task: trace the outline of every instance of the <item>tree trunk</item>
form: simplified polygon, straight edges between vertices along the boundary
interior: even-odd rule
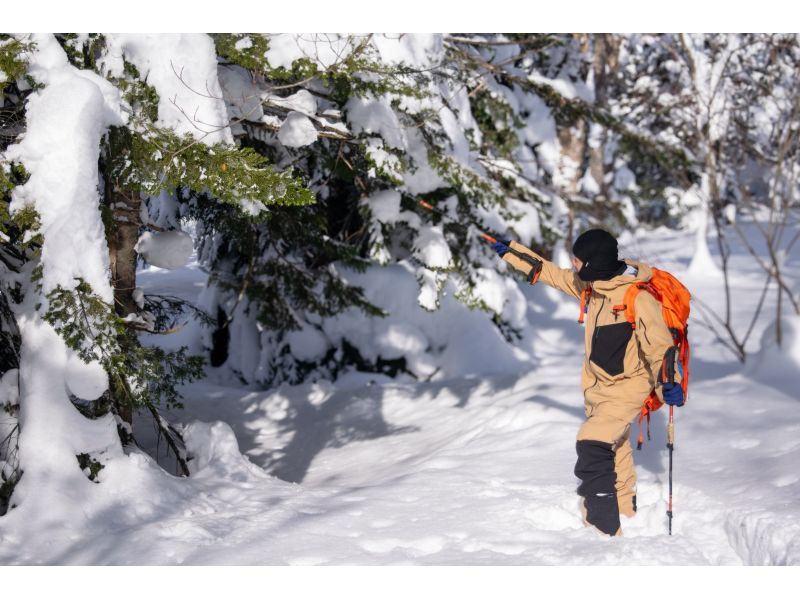
[[[563,197],[567,205],[568,221],[568,229],[564,240],[566,251],[571,252],[573,240],[575,213],[575,198],[577,194],[578,181],[580,177],[581,167],[586,145],[586,124],[585,120],[580,120],[572,127],[557,127],[557,134],[561,148],[557,177],[554,181],[563,192]]]
[[[106,181],[105,190],[105,204],[111,213],[112,221],[106,232],[109,249],[115,313],[122,318],[139,311],[133,293],[136,286],[137,253],[135,249],[139,236],[141,199],[137,191],[121,191],[110,181]],[[116,404],[116,409],[124,421],[132,425],[132,407],[127,404]]]
[[[607,109],[608,91],[618,67],[619,49],[620,40],[612,34],[596,34],[592,36],[594,41],[593,69],[594,77],[595,104],[599,109]],[[590,135],[590,141],[588,145],[590,175],[594,180],[599,191],[595,201],[595,215],[602,220],[607,216],[608,208],[606,201],[609,197],[609,189],[606,181],[607,169],[604,150],[607,137],[607,133],[605,128],[600,127],[600,133],[596,136]]]

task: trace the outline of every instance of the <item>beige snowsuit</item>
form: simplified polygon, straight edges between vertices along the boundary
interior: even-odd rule
[[[582,369],[582,386],[585,399],[586,420],[578,431],[577,440],[597,441],[610,444],[614,454],[615,487],[619,512],[630,517],[635,513],[636,478],[631,447],[628,440],[632,421],[636,418],[653,388],[662,400],[662,390],[657,378],[666,350],[673,346],[672,336],[663,319],[661,304],[649,292],[639,292],[635,307],[637,322],[635,331],[626,320],[623,312],[615,312],[612,308],[623,304],[624,293],[633,281],[648,281],[652,275],[652,269],[645,264],[631,260],[624,261],[639,270],[636,276],[620,275],[606,281],[583,282],[572,269],[562,269],[519,243],[511,241],[509,250],[502,259],[527,276],[533,267],[513,252],[526,254],[543,262],[539,280],[569,295],[579,298],[587,285],[591,285],[591,296],[585,316],[585,356]]]

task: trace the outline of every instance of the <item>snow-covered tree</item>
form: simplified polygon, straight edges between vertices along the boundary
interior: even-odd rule
[[[37,494],[42,485],[53,490],[85,473],[92,481],[99,469],[122,453],[121,443],[131,442],[131,410],[149,409],[177,456],[183,474],[188,474],[179,433],[157,412],[158,405],[179,406],[178,384],[201,376],[203,357],[187,355],[186,348],[171,352],[140,342],[139,335],[156,332],[157,314],[151,313],[136,288],[137,249],[141,249],[149,261],[171,268],[191,251],[191,240],[186,234],[151,223],[145,206],[187,192],[205,200],[230,204],[249,213],[275,205],[304,205],[314,201],[312,194],[289,170],[276,170],[263,155],[234,143],[225,106],[211,95],[218,89],[216,52],[209,36],[22,35],[2,38],[3,102],[18,110],[24,104],[24,129],[2,153],[3,243],[3,259],[3,318],[12,310],[20,332],[3,345],[20,351],[13,380],[7,371],[3,377],[4,404],[18,421],[11,449],[4,447],[4,481],[19,485],[14,498],[45,504],[49,493]],[[192,86],[202,87],[207,95],[201,97]],[[167,228],[178,228],[178,220],[170,221]]]
[[[266,35],[215,35],[220,60],[220,81],[229,112],[238,122],[232,133],[243,145],[255,148],[279,165],[291,165],[304,174],[319,203],[293,213],[298,219],[268,218],[250,230],[235,222],[240,216],[221,207],[217,219],[200,223],[203,259],[212,267],[213,281],[206,308],[224,323],[214,334],[216,364],[225,361],[248,382],[298,381],[315,372],[329,377],[347,365],[372,368],[348,339],[336,339],[322,329],[325,320],[355,304],[370,318],[380,314],[353,286],[342,282],[334,261],[361,271],[371,264],[409,263],[419,282],[418,305],[436,311],[449,283],[458,299],[473,308],[481,308],[512,339],[515,332],[491,288],[503,274],[479,231],[509,234],[547,253],[574,219],[620,225],[636,214],[624,192],[635,177],[625,163],[645,155],[656,167],[667,168],[684,157],[670,146],[665,148],[612,114],[605,72],[613,73],[615,38],[532,35]],[[319,350],[308,360],[292,350],[292,339],[313,339]],[[423,209],[420,199],[436,207],[434,212]],[[614,192],[613,176],[625,182]],[[594,79],[601,81],[596,99]]]

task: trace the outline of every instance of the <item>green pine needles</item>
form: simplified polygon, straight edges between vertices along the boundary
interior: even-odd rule
[[[295,177],[288,171],[277,171],[269,164],[267,159],[250,148],[242,148],[221,143],[210,146],[188,136],[182,137],[165,129],[153,129],[143,134],[121,127],[114,127],[109,130],[106,156],[107,162],[106,174],[122,189],[157,195],[163,190],[182,188],[205,192],[223,202],[239,206],[244,201],[256,202],[265,207],[273,204],[290,205],[305,205],[314,203],[315,197],[299,178]]]
[[[118,405],[130,407],[153,406],[166,403],[167,407],[182,408],[177,388],[180,384],[198,379],[203,376],[204,357],[187,355],[186,346],[175,352],[167,352],[160,348],[140,345],[134,332],[128,327],[128,322],[115,314],[111,306],[94,294],[90,285],[85,280],[80,280],[74,289],[59,287],[47,294],[49,305],[43,317],[58,333],[69,347],[86,363],[98,361],[109,375],[113,399]]]

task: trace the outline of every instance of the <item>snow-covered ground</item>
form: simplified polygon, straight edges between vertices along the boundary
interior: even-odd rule
[[[539,315],[535,323],[536,362],[511,373],[481,373],[425,382],[354,372],[331,383],[286,386],[266,391],[242,385],[222,370],[210,370],[208,379],[185,387],[186,408],[170,416],[186,425],[185,434],[193,458],[191,478],[156,475],[149,456],[133,453],[125,470],[102,470],[100,480],[118,485],[123,474],[130,497],[106,500],[107,511],[77,507],[45,532],[13,511],[0,520],[0,564],[194,564],[326,565],[403,564],[447,565],[640,564],[800,564],[800,413],[796,388],[800,367],[800,328],[797,317],[788,318],[783,356],[768,345],[776,295],[772,290],[748,346],[754,353],[744,368],[705,330],[697,308],[693,314],[693,378],[688,405],[676,410],[673,536],[667,536],[666,504],[668,488],[665,408],[653,416],[652,439],[636,454],[639,514],[622,522],[624,537],[609,538],[582,526],[574,474],[575,435],[584,416],[579,381],[583,330],[575,323],[576,307]],[[724,299],[718,278],[685,274],[694,252],[693,234],[658,231],[624,240],[623,253],[675,272],[710,307],[721,313]],[[763,280],[756,263],[738,246],[733,258],[736,327],[745,330]],[[152,267],[140,272],[140,284],[149,292],[196,298],[204,283],[204,273],[194,264],[170,273]],[[189,326],[184,333],[163,337],[162,343],[196,342],[197,330]],[[541,288],[523,289],[532,307],[548,300]],[[494,359],[475,338],[476,363]],[[136,433],[144,444],[153,443],[143,418]],[[790,263],[789,277],[797,290],[798,262]]]

